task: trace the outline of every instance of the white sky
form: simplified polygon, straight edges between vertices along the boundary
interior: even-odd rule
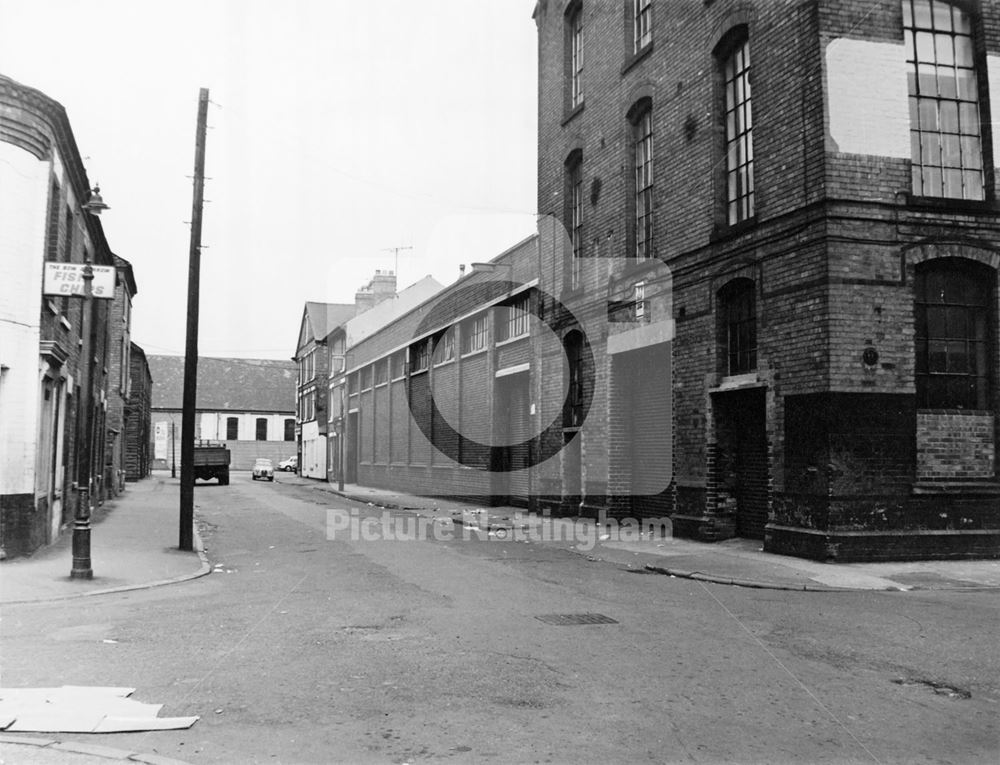
[[[429,273],[446,285],[458,277],[458,264],[492,258],[533,231],[536,187],[536,39],[532,0],[185,0],[157,3],[123,0],[0,0],[0,72],[59,101],[66,109],[91,182],[98,182],[110,210],[101,217],[111,249],[133,263],[139,290],[134,310],[134,339],[150,353],[183,353],[196,115],[199,87],[210,90],[203,242],[199,347],[201,355],[288,358],[294,353],[303,301],[353,302],[354,293],[379,268],[394,268],[393,246],[412,246],[398,255],[400,288]]]

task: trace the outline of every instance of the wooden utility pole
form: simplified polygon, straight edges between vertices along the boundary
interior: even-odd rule
[[[179,549],[189,551],[193,549],[194,443],[197,379],[201,233],[204,184],[205,151],[209,89],[201,88],[199,98],[197,122],[193,197],[190,241],[185,363],[182,414]]]

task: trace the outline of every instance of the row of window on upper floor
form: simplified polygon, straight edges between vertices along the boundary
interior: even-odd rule
[[[226,422],[226,440],[240,440],[240,417],[227,417]],[[260,441],[264,441],[268,440],[268,418],[255,418],[255,440]],[[283,422],[283,441],[295,441],[295,420],[292,418],[285,418]]]
[[[915,196],[979,201],[986,198],[986,177],[983,147],[984,67],[975,52],[976,23],[970,13],[958,5],[941,0],[903,0],[903,32],[907,58],[913,192]],[[726,225],[735,226],[754,220],[756,208],[752,77],[749,30],[744,26],[731,30],[715,49],[722,96],[719,106],[723,132],[723,181],[720,185]],[[631,128],[630,149],[632,174],[628,252],[631,257],[646,259],[655,256],[654,223],[654,125],[652,100],[647,97],[634,104],[627,115]],[[566,208],[563,212],[572,243],[571,285],[577,286],[580,276],[580,260],[584,255],[583,220],[584,206],[583,153],[577,149],[566,159]],[[576,3],[567,15],[567,91],[572,109],[583,105],[584,44],[583,3]],[[630,0],[634,53],[652,44],[652,0]]]
[[[494,308],[465,319],[458,324],[416,341],[409,346],[374,362],[348,375],[347,386],[350,394],[405,377],[407,373],[412,375],[427,371],[431,366],[455,361],[456,351],[463,356],[474,354],[486,349],[489,345],[491,317],[497,343],[528,336],[530,329],[530,296],[525,293]]]

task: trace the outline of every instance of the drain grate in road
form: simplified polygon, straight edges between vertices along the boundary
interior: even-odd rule
[[[571,626],[593,624],[615,624],[620,623],[616,620],[603,614],[593,613],[580,613],[576,614],[553,614],[539,615],[534,617],[547,624],[559,626]]]

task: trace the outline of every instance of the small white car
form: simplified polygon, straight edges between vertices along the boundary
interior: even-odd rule
[[[297,455],[292,456],[279,462],[278,469],[287,472],[295,472],[297,468]]]
[[[274,481],[274,468],[271,459],[260,458],[255,461],[252,470],[252,479],[255,480],[259,478]]]

